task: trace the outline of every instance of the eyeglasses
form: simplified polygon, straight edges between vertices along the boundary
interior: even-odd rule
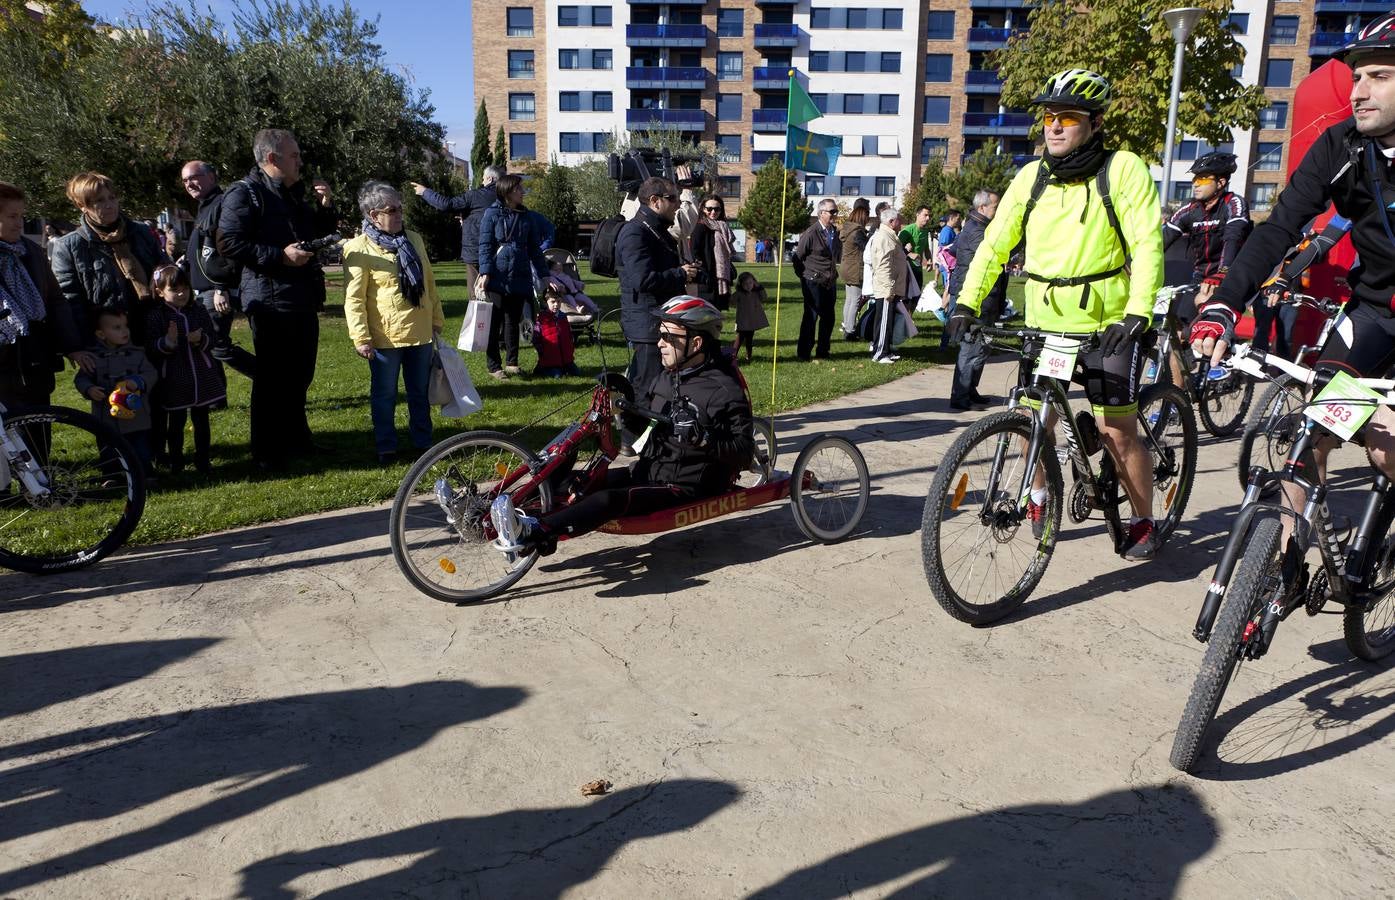
[[[1194,186],[1197,186],[1216,182],[1217,180],[1215,176],[1207,175],[1198,175],[1193,178],[1192,182]]]
[[[1083,123],[1088,119],[1088,115],[1077,112],[1066,112],[1058,113],[1042,112],[1042,124],[1048,128],[1054,127],[1059,123],[1062,128],[1074,127]]]
[[[673,345],[687,339],[688,335],[683,333],[660,330],[658,334],[659,341]]]
[[[376,214],[380,214],[393,215],[402,213],[402,206],[393,206],[378,209],[373,211]]]
[[[708,212],[719,212],[723,209],[719,206],[705,206],[704,210]]]

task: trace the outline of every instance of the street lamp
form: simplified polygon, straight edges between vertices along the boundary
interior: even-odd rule
[[[1170,198],[1171,172],[1176,134],[1176,124],[1182,75],[1184,47],[1204,10],[1193,7],[1167,9],[1161,15],[1170,30],[1175,42],[1175,48],[1162,176],[1162,204],[1166,204]]]

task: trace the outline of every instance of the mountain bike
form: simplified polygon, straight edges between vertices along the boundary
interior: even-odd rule
[[[1097,335],[1082,339],[1028,328],[1003,329],[984,326],[975,330],[982,339],[1007,347],[1034,366],[1033,375],[1010,395],[1014,408],[985,416],[960,435],[945,454],[927,495],[922,518],[922,561],[935,600],[955,619],[979,626],[1007,617],[1030,596],[1044,574],[1056,545],[1063,510],[1077,525],[1099,510],[1117,553],[1124,550],[1129,529],[1119,516],[1120,484],[1113,457],[1103,452],[1093,413],[1088,408],[1073,414],[1067,393],[1078,353],[1098,346]],[[1196,464],[1197,438],[1195,421],[1187,397],[1169,382],[1146,387],[1139,400],[1139,435],[1153,462],[1153,505],[1159,544],[1165,542],[1181,519],[1191,490]],[[1047,491],[1041,520],[1030,521],[1028,503],[1036,475],[1043,475]],[[1065,448],[1051,449],[1049,415],[1053,410],[1065,434]],[[1061,466],[1068,463],[1074,481],[1068,498],[1064,490]]]
[[[38,574],[75,570],[98,561],[123,544],[135,528],[143,512],[146,494],[143,467],[130,445],[112,427],[87,414],[65,407],[47,406],[11,411],[0,403],[0,567]]]
[[[1311,449],[1320,435],[1350,441],[1379,406],[1395,406],[1395,380],[1356,379],[1339,372],[1302,409],[1303,417],[1282,469],[1272,473],[1257,465],[1251,468],[1241,509],[1206,593],[1192,636],[1208,644],[1180,721],[1169,759],[1174,767],[1187,772],[1195,766],[1222,698],[1243,662],[1262,658],[1271,647],[1279,624],[1300,607],[1315,616],[1331,603],[1339,606],[1344,619],[1344,638],[1351,653],[1364,660],[1380,660],[1395,650],[1395,535],[1388,534],[1395,513],[1395,484],[1378,472],[1359,522],[1345,534],[1340,534],[1327,504],[1327,485],[1309,479],[1314,470]],[[1293,484],[1304,497],[1301,506],[1263,500],[1267,487],[1279,488]],[[1305,558],[1310,545],[1316,542],[1321,562],[1314,574]],[[1295,379],[1311,385],[1315,376],[1290,363]],[[1283,542],[1284,520],[1289,520],[1291,537]]]
[[[1225,437],[1234,434],[1243,424],[1253,398],[1254,384],[1249,379],[1233,377],[1228,369],[1211,369],[1196,357],[1182,332],[1181,322],[1174,311],[1176,301],[1187,295],[1196,295],[1198,284],[1162,288],[1158,293],[1154,310],[1157,339],[1146,361],[1143,383],[1172,383],[1173,351],[1180,357],[1183,372],[1187,374],[1185,391],[1207,432],[1216,437]]]

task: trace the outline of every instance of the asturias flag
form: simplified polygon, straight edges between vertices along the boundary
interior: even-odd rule
[[[822,116],[812,98],[795,78],[793,70],[791,69],[788,99],[788,125],[793,126],[799,126]]]
[[[784,165],[786,169],[802,171],[811,174],[832,175],[841,151],[842,139],[839,137],[814,133],[791,124],[788,129]]]

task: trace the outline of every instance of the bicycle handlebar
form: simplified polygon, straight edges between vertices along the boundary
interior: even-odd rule
[[[675,421],[670,417],[638,405],[621,397],[616,397],[612,399],[616,408],[651,420],[662,424],[673,425]]]
[[[985,336],[989,338],[1019,338],[1025,341],[1042,340],[1053,338],[1078,341],[1082,352],[1097,348],[1100,342],[1099,333],[1084,335],[1074,335],[1027,327],[1007,328],[985,325],[980,325],[970,329],[970,336]]]

